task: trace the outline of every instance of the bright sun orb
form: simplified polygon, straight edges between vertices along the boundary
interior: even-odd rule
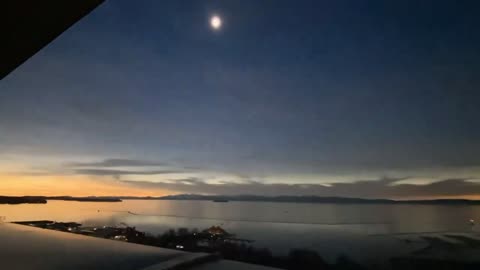
[[[210,24],[213,29],[216,30],[220,29],[222,25],[222,21],[220,17],[215,15],[216,16],[212,16],[210,20]]]

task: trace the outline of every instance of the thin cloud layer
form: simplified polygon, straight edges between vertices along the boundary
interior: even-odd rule
[[[160,162],[156,162],[143,160],[127,159],[106,159],[101,161],[95,162],[76,162],[68,164],[69,166],[74,167],[140,167],[161,166],[168,166],[169,164],[168,163]]]
[[[94,162],[73,162],[66,165],[66,169],[71,171],[75,174],[80,175],[109,176],[120,177],[124,175],[152,175],[173,174],[184,173],[185,171],[181,169],[173,168],[168,163],[143,160],[127,159],[116,159],[112,158]],[[132,167],[137,169],[127,169]]]
[[[75,169],[75,174],[86,175],[108,176],[109,175],[113,176],[130,175],[151,175],[170,174],[183,173],[183,171],[169,170],[153,170],[149,171],[137,170],[122,170],[102,169]]]

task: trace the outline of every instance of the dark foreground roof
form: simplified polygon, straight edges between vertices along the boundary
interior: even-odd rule
[[[57,0],[15,0],[2,2],[2,15],[0,19],[1,28],[0,41],[0,80],[53,40],[59,35],[103,2],[105,0],[83,0],[79,1]]]
[[[263,270],[274,269],[271,268],[236,262],[221,260],[206,253],[190,253],[117,241],[67,233],[8,223],[0,223],[0,259],[1,269],[10,270],[27,270],[34,269],[39,270],[62,269],[75,270],[79,269],[100,270],[154,270],[177,269],[177,268],[199,270],[197,269]]]

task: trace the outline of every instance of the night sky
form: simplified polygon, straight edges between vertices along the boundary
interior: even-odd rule
[[[293,195],[314,195],[403,198],[418,197],[480,197],[480,26],[480,1],[403,0],[389,1],[258,0],[178,1],[112,1],[103,4],[0,82],[0,194],[31,195],[160,195],[178,193]],[[220,29],[211,28],[210,20],[215,14],[222,19]]]

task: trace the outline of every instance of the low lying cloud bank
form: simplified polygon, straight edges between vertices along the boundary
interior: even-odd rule
[[[446,198],[451,197],[480,198],[480,181],[465,177],[438,179],[408,177],[402,178],[395,177],[372,180],[361,180],[326,184],[322,183],[314,184],[286,183],[267,183],[256,181],[252,181],[250,177],[239,176],[239,181],[227,180],[223,180],[223,176],[208,177],[203,170],[197,170],[174,165],[163,162],[155,162],[142,160],[124,159],[107,159],[94,162],[79,162],[67,164],[63,169],[77,175],[96,177],[111,177],[115,180],[110,184],[129,187],[133,190],[139,189],[153,193],[165,191],[176,193],[185,193],[231,195],[262,195],[267,196],[290,195],[305,195],[374,198],[413,199],[430,198]],[[158,177],[164,180],[153,180]],[[177,178],[171,178],[177,174]]]

